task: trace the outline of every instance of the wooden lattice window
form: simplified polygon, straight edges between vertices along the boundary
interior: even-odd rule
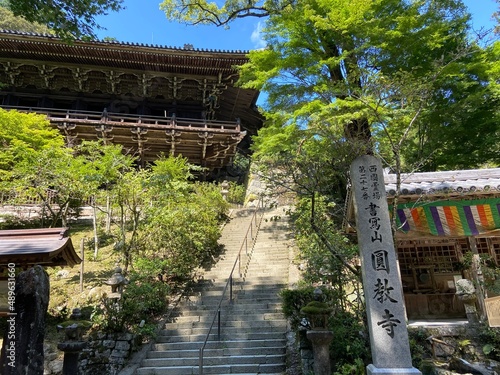
[[[478,254],[483,255],[488,255],[490,254],[489,247],[489,242],[487,238],[476,238],[476,246]]]
[[[53,78],[50,79],[50,87],[56,90],[67,89],[71,90],[75,88],[75,80],[73,74],[71,70],[66,68],[58,68],[53,70]]]
[[[413,263],[413,257],[415,252],[415,248],[414,244],[410,241],[401,241],[398,245],[397,253],[398,255],[398,259],[400,270],[402,276],[408,275],[408,276],[412,275],[411,267]]]
[[[116,85],[116,89],[115,90],[117,94],[121,94],[133,96],[137,96],[143,94],[140,91],[139,79],[136,75],[132,74],[121,74]]]
[[[500,238],[496,237],[486,237],[484,238],[476,238],[476,242],[478,253],[481,255],[488,255],[492,258],[496,265],[500,265]]]
[[[445,240],[440,242],[428,241],[401,241],[398,245],[398,257],[400,269],[402,275],[412,275],[412,267],[433,266],[436,273],[456,273],[457,266],[462,256],[462,248],[454,241]]]
[[[491,243],[492,255],[494,259],[497,266],[500,266],[500,238],[490,238]]]

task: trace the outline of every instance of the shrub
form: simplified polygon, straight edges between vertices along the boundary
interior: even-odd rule
[[[479,338],[483,346],[482,349],[484,354],[490,359],[496,360],[500,360],[500,328],[490,327],[485,325],[481,327],[479,334]]]
[[[300,325],[301,321],[304,316],[300,311],[303,307],[307,305],[312,299],[314,289],[312,286],[308,286],[297,289],[285,289],[281,290],[280,294],[282,301],[282,309],[285,316],[290,322],[292,329],[298,329]]]
[[[340,311],[330,317],[329,324],[329,328],[333,333],[335,338],[330,345],[330,357],[333,364],[334,362],[334,371],[340,371],[348,365],[355,369],[360,369],[360,363],[368,364],[371,358],[369,338],[365,323],[360,321],[355,314],[348,312]],[[350,372],[356,374],[359,372]]]
[[[336,298],[337,292],[329,288],[321,288],[323,304],[321,303],[322,308],[328,306],[328,310],[333,312],[328,321],[328,329],[333,332],[335,338],[330,345],[330,358],[335,365],[334,372],[341,374],[358,374],[359,368],[364,368],[364,364],[369,362],[370,357],[370,346],[364,322],[359,320],[357,316],[364,315],[357,313],[344,311],[339,309],[334,305],[338,299]],[[283,313],[290,322],[292,329],[298,330],[305,315],[300,311],[306,312],[304,308],[313,300],[315,287],[311,286],[304,286],[297,289],[285,289],[281,291],[282,305]]]
[[[147,262],[138,262],[138,265],[144,264],[148,265],[138,268],[138,272],[132,272],[129,284],[125,288],[122,297],[118,300],[114,300],[104,297],[100,306],[96,308],[92,315],[92,319],[99,327],[103,332],[109,332],[138,331],[138,326],[143,319],[146,322],[153,322],[155,317],[166,311],[168,304],[168,299],[170,291],[169,285],[153,277],[154,271],[151,267],[151,262]],[[144,335],[150,328],[144,330],[140,330]],[[143,275],[139,270],[146,270]]]
[[[426,344],[427,334],[425,330],[421,329],[411,330],[408,331],[410,350],[412,358],[412,365],[418,369],[422,369],[423,363],[424,358],[429,357],[429,353],[425,350]]]
[[[229,190],[227,198],[228,202],[235,204],[243,204],[245,199],[246,190],[245,186],[238,184],[234,182],[229,182]]]

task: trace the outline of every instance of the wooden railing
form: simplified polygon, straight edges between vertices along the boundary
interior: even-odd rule
[[[44,199],[39,196],[33,196],[25,195],[21,196],[14,193],[4,192],[0,192],[0,206],[15,206],[13,205],[22,206],[39,206],[43,204],[50,205],[56,204],[54,200],[58,192],[53,190],[48,189]],[[81,206],[92,206],[94,203],[95,196],[91,196],[81,201]]]
[[[107,124],[115,126],[125,125],[142,126],[149,128],[162,128],[169,127],[192,128],[195,130],[209,129],[218,130],[227,130],[240,131],[240,123],[238,119],[236,122],[222,121],[214,121],[202,119],[178,118],[174,115],[168,117],[164,116],[159,116],[128,114],[108,112],[102,112],[79,110],[72,110],[36,107],[14,106],[9,106],[1,105],[3,109],[9,110],[13,109],[22,112],[42,114],[46,115],[52,123],[82,123],[95,125],[100,124]]]

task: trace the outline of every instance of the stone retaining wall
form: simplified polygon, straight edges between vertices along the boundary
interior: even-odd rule
[[[116,375],[124,366],[127,360],[133,352],[139,348],[141,342],[138,336],[128,333],[107,334],[99,333],[93,337],[89,337],[87,346],[80,355],[79,367],[80,369],[80,375],[100,375],[104,374],[111,375]]]
[[[130,333],[98,333],[87,339],[87,347],[80,353],[79,364],[79,375],[92,375],[99,374],[114,375],[118,374],[125,365],[130,355],[140,347],[141,341],[139,337]],[[45,366],[44,375],[62,375],[63,356],[61,351],[51,345],[46,345],[45,352]]]

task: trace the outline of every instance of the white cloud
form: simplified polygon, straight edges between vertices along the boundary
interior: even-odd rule
[[[254,48],[259,49],[264,48],[266,47],[266,43],[263,39],[261,34],[263,26],[261,22],[259,21],[254,25],[254,29],[251,35],[251,40],[254,46]]]

